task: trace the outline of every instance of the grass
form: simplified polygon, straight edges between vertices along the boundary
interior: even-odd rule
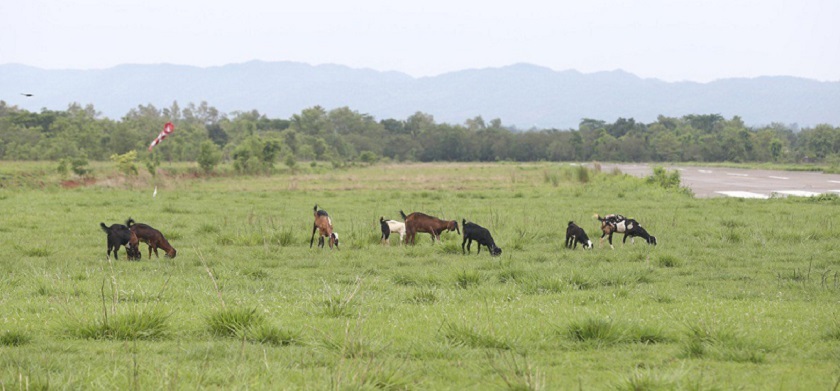
[[[96,339],[129,341],[134,340],[157,340],[166,338],[170,331],[168,323],[169,315],[157,308],[131,308],[127,311],[87,321],[69,320],[65,328],[67,335],[77,338],[86,339]]]
[[[562,164],[505,162],[481,164],[400,164],[314,170],[270,176],[219,176],[200,178],[165,174],[186,171],[188,166],[174,165],[153,179],[142,173],[123,187],[107,164],[92,164],[95,181],[67,190],[49,177],[0,190],[0,207],[7,211],[0,223],[0,247],[9,250],[0,267],[0,388],[167,389],[705,389],[835,389],[840,332],[834,308],[840,288],[840,260],[825,255],[837,253],[840,224],[834,223],[840,198],[744,200],[722,198],[696,199],[628,176]],[[400,210],[473,221],[489,229],[504,255],[462,255],[458,233],[444,231],[441,244],[419,234],[416,246],[379,246],[378,216],[397,217]],[[97,224],[123,223],[128,216],[160,229],[178,251],[176,259],[145,257],[139,262],[105,260],[105,238]],[[594,214],[621,213],[639,220],[660,242],[655,248],[639,241],[575,251],[563,248],[565,225],[572,219],[594,238],[600,237]],[[328,210],[342,242],[341,250],[309,249],[313,204]],[[40,172],[37,163],[3,163],[7,173]]]

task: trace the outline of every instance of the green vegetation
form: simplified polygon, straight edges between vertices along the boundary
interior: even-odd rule
[[[270,176],[257,156],[258,171],[248,174],[222,162],[207,176],[191,163],[161,162],[154,177],[144,170],[125,177],[113,163],[92,161],[84,178],[69,178],[55,170],[55,162],[16,162],[2,165],[0,245],[5,251],[0,267],[0,389],[379,389],[392,390],[499,389],[522,390],[587,389],[834,389],[839,382],[840,328],[836,306],[840,287],[840,260],[836,256],[840,226],[836,221],[840,197],[746,199],[697,199],[672,184],[674,177],[664,170],[655,181],[557,163],[440,163],[340,165],[322,163],[274,168]],[[460,253],[461,237],[448,232],[433,246],[427,234],[419,234],[415,247],[379,245],[379,216],[398,218],[399,209],[454,219],[466,218],[488,228],[504,253],[499,257]],[[122,223],[129,217],[160,229],[179,253],[175,259],[149,257],[144,244],[140,262],[106,260],[106,237],[97,224]],[[659,245],[598,245],[598,225],[592,214],[615,213],[638,219],[659,241]],[[328,210],[342,243],[341,250],[309,249],[313,204]],[[567,250],[563,244],[565,228],[571,219],[586,230],[597,244],[593,250]]]
[[[163,161],[196,161],[205,172],[211,172],[220,161],[231,163],[238,173],[264,174],[276,171],[275,163],[281,162],[290,169],[296,169],[298,162],[333,162],[338,168],[349,162],[372,164],[381,160],[434,162],[447,161],[603,161],[626,162],[717,162],[782,165],[806,163],[817,169],[840,173],[840,128],[826,123],[802,130],[793,125],[773,124],[750,128],[737,116],[727,119],[718,114],[690,114],[679,117],[659,116],[655,122],[641,123],[631,118],[619,118],[611,123],[597,119],[583,119],[577,129],[532,129],[524,131],[503,125],[501,118],[486,121],[479,116],[458,124],[437,123],[432,115],[418,112],[404,119],[377,119],[344,107],[328,110],[320,106],[310,107],[285,119],[268,118],[255,110],[223,114],[205,102],[181,107],[176,101],[169,107],[139,106],[117,121],[101,117],[92,105],[71,104],[65,111],[44,110],[37,114],[0,102],[0,160],[41,160],[60,161],[59,170],[67,170],[69,161],[78,175],[84,175],[86,160],[102,161],[134,151],[142,154],[166,122],[175,123],[175,133],[154,148],[154,155]]]

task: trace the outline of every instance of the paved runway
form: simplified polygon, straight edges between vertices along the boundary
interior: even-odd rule
[[[840,194],[840,174],[825,174],[818,172],[784,171],[753,169],[742,169],[715,167],[676,166],[662,166],[669,170],[680,170],[682,185],[690,188],[697,197],[704,197],[725,196],[747,198],[768,198],[775,194],[777,196],[811,196],[827,193]],[[646,177],[652,175],[652,166],[647,164],[602,164],[602,171],[608,172],[615,167],[627,174],[642,177]]]

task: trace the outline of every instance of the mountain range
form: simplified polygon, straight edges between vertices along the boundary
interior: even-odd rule
[[[152,65],[122,65],[102,70],[47,70],[19,64],[0,65],[0,100],[30,111],[66,109],[70,103],[91,104],[104,116],[118,120],[138,105],[151,104],[158,108],[170,107],[175,100],[183,108],[186,104],[206,102],[224,113],[256,110],[272,118],[288,118],[304,109],[318,105],[328,109],[346,106],[352,110],[371,115],[377,119],[405,119],[418,111],[432,115],[437,122],[460,124],[479,115],[486,120],[500,118],[504,125],[521,129],[540,128],[575,129],[584,117],[612,122],[621,117],[647,123],[655,121],[659,115],[675,117],[691,114],[719,114],[725,117],[740,116],[747,125],[758,126],[776,123],[809,127],[823,123],[840,126],[840,81],[828,82],[785,76],[722,79],[710,82],[671,82],[642,78],[620,70],[585,74],[574,70],[559,71],[528,64],[518,64],[497,68],[473,69],[417,78],[403,73],[351,68],[340,65],[314,65],[292,62],[252,62],[213,67],[198,67],[166,64]]]

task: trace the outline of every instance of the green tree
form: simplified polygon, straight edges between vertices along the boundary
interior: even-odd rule
[[[111,155],[110,159],[117,164],[118,171],[128,176],[132,175],[136,175],[139,173],[136,164],[137,152],[132,150],[124,154],[115,154]]]
[[[202,170],[206,173],[211,173],[221,160],[222,155],[221,150],[217,144],[210,140],[206,140],[201,143],[198,156],[197,161]]]

